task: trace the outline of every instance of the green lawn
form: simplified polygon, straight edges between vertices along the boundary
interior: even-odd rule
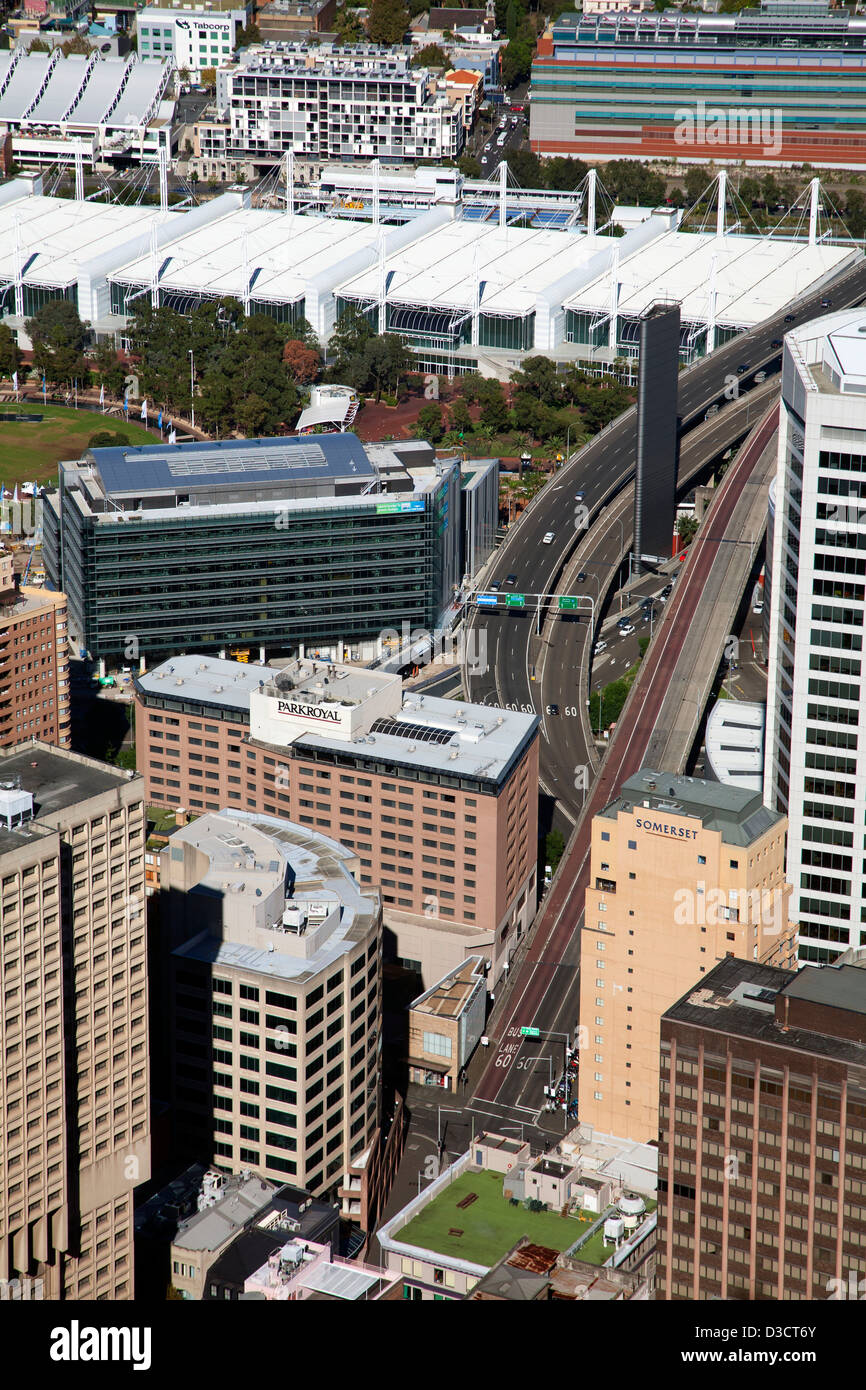
[[[136,424],[126,423],[118,417],[50,405],[11,402],[0,405],[0,413],[6,412],[42,416],[42,420],[33,423],[13,422],[0,419],[0,482],[9,489],[24,481],[46,483],[57,478],[57,463],[63,460],[78,459],[86,448],[89,438],[95,433],[105,431],[123,434],[133,445],[153,442],[154,436]]]
[[[550,1212],[529,1212],[521,1205],[514,1208],[502,1194],[503,1178],[499,1173],[470,1171],[462,1174],[401,1231],[395,1237],[401,1242],[463,1259],[478,1265],[490,1267],[511,1249],[522,1236],[526,1236],[534,1243],[561,1251],[572,1245],[586,1226],[574,1219]],[[478,1200],[462,1210],[456,1204],[470,1193],[476,1193]],[[448,1234],[451,1229],[464,1231],[460,1236]]]

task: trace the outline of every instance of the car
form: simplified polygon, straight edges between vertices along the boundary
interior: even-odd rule
[[[749,370],[749,365],[744,363],[738,366],[737,370],[737,374],[741,375],[745,373]]]
[[[581,584],[586,582],[587,577],[587,573],[584,571],[580,571],[577,576],[577,583]]]
[[[543,536],[542,541],[543,544],[548,545],[554,541],[555,533],[550,531]]]
[[[574,495],[574,500],[579,503],[584,501],[585,496],[585,490],[580,490]]]
[[[635,630],[634,624],[630,622],[621,626],[620,629],[622,635],[631,635]]]
[[[489,589],[494,592],[498,591],[500,589],[501,585],[500,581],[497,580],[492,582],[489,586]]]
[[[595,644],[593,651],[593,656],[598,656],[607,650],[608,644],[604,639]]]
[[[551,703],[546,706],[546,713],[549,715],[554,716],[559,714],[559,706],[555,703]]]
[[[782,347],[782,339],[774,339],[771,343],[771,349],[778,349]]]
[[[515,586],[517,582],[517,575],[511,572],[506,579],[506,584],[511,587]]]
[[[790,323],[794,322],[795,315],[789,314],[784,316],[784,323]]]
[[[630,619],[626,616],[621,616],[617,622],[617,626],[621,628],[629,623]]]
[[[827,298],[821,300],[821,308],[828,308],[832,306],[832,301]]]

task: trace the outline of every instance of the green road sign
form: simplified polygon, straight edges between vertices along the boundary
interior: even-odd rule
[[[540,1037],[540,1031],[538,1028],[530,1027],[521,1027],[520,1032],[522,1036],[536,1038]]]
[[[525,596],[522,594],[515,593],[506,595],[506,607],[519,608],[523,608],[525,605]]]
[[[579,604],[579,600],[577,596],[564,595],[559,597],[558,602],[558,607],[560,611],[565,610],[574,610],[578,608]]]

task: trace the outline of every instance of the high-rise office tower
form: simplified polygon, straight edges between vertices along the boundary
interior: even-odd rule
[[[721,962],[666,1011],[660,1023],[659,1191],[656,1296],[662,1299],[820,1300],[863,1297],[866,1254],[866,953],[857,950],[836,965],[796,973],[730,957]]]
[[[793,955],[792,930],[788,920],[789,889],[784,876],[785,818],[763,806],[758,793],[717,783],[644,769],[623,783],[619,795],[592,820],[590,885],[586,891],[580,979],[580,1025],[585,1030],[579,1078],[580,1120],[599,1131],[640,1141],[652,1140],[657,1132],[659,1019],[688,985],[727,954],[788,965]]]
[[[863,865],[866,781],[862,680],[864,611],[866,602],[866,442],[866,311],[852,310],[826,316],[788,334],[785,340],[772,556],[767,558],[772,580],[764,792],[766,802],[788,816],[787,877],[793,886],[792,915],[799,923],[800,959],[812,963],[830,962],[847,947],[866,943],[866,897]]]
[[[133,1297],[133,1190],[150,1176],[144,864],[143,779],[86,758],[36,742],[0,755],[0,984],[3,996],[0,1036],[4,1061],[0,1083],[0,1280],[41,1279],[41,1297],[56,1299],[124,1299]]]

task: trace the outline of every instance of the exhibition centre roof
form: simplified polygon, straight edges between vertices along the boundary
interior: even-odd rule
[[[164,95],[173,70],[169,61],[140,61],[135,54],[125,58],[106,58],[93,61],[85,55],[35,54],[16,49],[9,54],[0,55],[0,120],[14,125],[55,127],[66,124],[76,128],[103,125],[114,127],[134,127],[147,125],[153,118]]]
[[[617,244],[613,239],[570,232],[498,226],[498,222],[456,220],[439,227],[387,258],[387,297],[389,302],[444,310],[473,309],[476,256],[478,278],[481,283],[480,312],[521,316],[534,311],[540,291],[578,269],[606,246]],[[341,297],[359,300],[378,300],[379,291],[378,267],[374,266],[342,284],[339,290]]]
[[[182,226],[184,213],[162,212],[158,209],[42,196],[37,194],[0,202],[0,283],[15,282],[19,254],[25,283],[60,287],[73,284],[78,280],[80,268],[123,243],[140,237],[155,222],[175,221],[178,227]]]
[[[716,297],[715,323],[748,329],[783,310],[787,305],[831,275],[837,273],[848,260],[861,254],[850,246],[836,246],[728,233],[723,236],[673,231],[666,234],[619,262],[617,277],[619,285],[618,315],[639,318],[657,301],[679,302],[683,321],[705,321],[709,315],[713,283]],[[606,271],[566,300],[566,309],[607,314],[611,305],[611,270]]]
[[[362,250],[371,258],[381,229],[367,222],[241,208],[174,241],[166,255],[160,257],[158,284],[162,291],[244,300],[246,275],[251,299],[290,304],[304,297],[312,280],[328,270],[335,271],[350,257]],[[116,283],[138,287],[151,281],[151,261],[147,255],[130,263],[110,277]]]

